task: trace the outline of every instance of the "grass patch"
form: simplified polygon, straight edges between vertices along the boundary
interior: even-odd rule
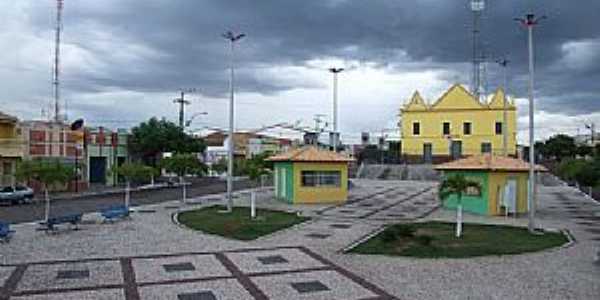
[[[463,235],[460,239],[455,237],[455,223],[429,222],[424,223],[400,224],[392,225],[377,235],[350,250],[350,253],[367,254],[379,254],[397,256],[405,256],[425,258],[462,258],[492,255],[517,254],[538,251],[559,246],[569,241],[562,233],[546,233],[542,235],[532,235],[524,228],[494,225],[472,224],[463,224]]]
[[[294,213],[262,209],[256,209],[257,219],[250,219],[250,208],[246,207],[234,207],[232,213],[219,213],[226,208],[222,206],[212,206],[205,208],[183,212],[178,214],[178,221],[182,224],[192,229],[229,238],[241,240],[251,240],[303,222],[309,219],[308,217],[301,217]]]

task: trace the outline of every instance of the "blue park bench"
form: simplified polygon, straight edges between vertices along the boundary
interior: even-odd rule
[[[77,225],[81,222],[83,214],[81,213],[76,213],[78,214],[73,214],[54,217],[48,218],[48,220],[43,222],[38,223],[42,226],[41,230],[53,231],[57,230],[56,226],[58,225],[65,224],[70,224],[75,226],[74,230],[75,229],[78,229]]]
[[[11,238],[15,231],[10,229],[10,224],[2,222],[0,222],[0,242],[4,243],[5,242],[9,242]]]
[[[113,221],[117,219],[122,219],[130,216],[130,212],[129,208],[124,205],[114,205],[100,212],[105,221]]]

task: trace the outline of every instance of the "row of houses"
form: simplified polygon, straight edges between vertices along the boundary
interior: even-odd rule
[[[15,172],[19,161],[31,159],[57,159],[63,163],[72,166],[76,171],[76,178],[68,184],[68,189],[74,191],[80,191],[88,188],[92,185],[106,185],[113,186],[119,184],[119,178],[115,173],[109,171],[114,167],[122,164],[129,159],[128,145],[129,131],[125,129],[112,130],[102,127],[87,127],[74,131],[68,124],[45,121],[21,121],[17,118],[0,112],[0,186],[16,185]],[[290,139],[275,138],[255,133],[237,132],[234,136],[235,158],[248,158],[264,152],[277,153],[288,150],[294,144]],[[202,159],[209,164],[227,156],[227,134],[218,131],[202,137],[207,144],[207,148]]]
[[[68,189],[77,191],[87,189],[90,183],[96,183],[114,185],[117,181],[115,177],[110,174],[109,170],[115,165],[121,164],[128,159],[127,144],[128,133],[124,130],[112,131],[101,127],[72,130],[68,124],[44,121],[21,121],[17,118],[0,112],[0,186],[14,185],[16,183],[15,172],[19,161],[33,159],[58,160],[62,163],[72,166],[75,170],[76,178],[68,184]]]

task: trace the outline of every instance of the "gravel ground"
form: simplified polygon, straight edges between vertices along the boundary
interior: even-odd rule
[[[454,212],[438,208],[435,191],[436,183],[426,182],[357,180],[347,205],[339,206],[292,206],[271,199],[271,189],[258,194],[258,207],[295,211],[315,218],[310,221],[249,242],[237,241],[200,233],[176,225],[171,218],[179,211],[223,202],[221,194],[196,197],[186,204],[170,201],[139,207],[130,219],[107,224],[101,223],[98,214],[85,214],[85,224],[77,231],[66,230],[50,235],[35,230],[36,224],[20,224],[14,226],[17,232],[10,244],[0,244],[1,263],[13,264],[60,260],[73,260],[100,257],[111,258],[191,252],[211,252],[255,248],[268,248],[286,246],[303,246],[401,299],[600,299],[600,266],[593,262],[600,248],[600,206],[573,189],[564,186],[540,187],[539,198],[538,225],[544,228],[568,230],[577,241],[570,246],[536,253],[466,259],[422,259],[342,254],[341,250],[389,223],[410,221],[423,217],[427,220],[454,220]],[[299,299],[306,298],[315,299],[316,295],[303,296],[290,290],[289,285],[277,286],[288,277],[296,281],[315,277],[326,286],[332,288],[328,295],[332,298],[346,299],[335,286],[344,286],[349,278],[331,270],[318,270],[322,264],[311,260],[293,250],[281,249],[277,251],[229,252],[225,254],[242,272],[255,273],[281,270],[313,268],[309,275],[302,271],[295,277],[290,274],[252,278],[256,285],[272,298]],[[246,299],[248,295],[232,278],[194,284],[181,282],[166,286],[154,284],[138,288],[143,299],[160,299],[185,290],[197,290],[210,283],[215,285],[208,288],[216,294],[231,288],[230,299]],[[168,280],[171,275],[164,273],[160,266],[172,263],[197,262],[192,255],[179,258],[157,258],[147,261],[133,257],[132,262],[133,268],[143,281]],[[465,214],[465,221],[526,226],[527,218],[486,218]],[[109,295],[112,291],[104,290],[104,295],[87,292],[65,293],[65,299],[89,299]],[[258,257],[279,256],[290,262],[287,266],[257,264]],[[248,205],[249,194],[239,192],[235,201],[239,205]],[[229,274],[212,260],[205,265],[219,274]],[[0,283],[5,280],[12,269],[0,266]],[[34,281],[37,275],[27,273],[20,283]],[[368,290],[362,291],[358,285],[357,295],[373,292]],[[347,290],[353,290],[355,282],[350,280]],[[51,283],[42,283],[39,288],[51,287]],[[103,270],[92,263],[88,268]],[[106,271],[93,274],[110,274]]]

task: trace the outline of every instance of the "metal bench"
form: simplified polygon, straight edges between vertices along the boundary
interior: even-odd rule
[[[42,226],[42,230],[52,231],[56,231],[57,230],[56,226],[58,225],[65,224],[70,224],[76,226],[72,229],[76,230],[78,229],[77,225],[81,222],[83,214],[79,213],[78,214],[62,215],[64,216],[52,217],[47,220],[47,221],[38,223]]]
[[[130,212],[129,208],[124,205],[116,205],[108,208],[102,211],[101,212],[102,217],[104,217],[104,221],[113,221],[117,219],[122,219],[130,216]]]
[[[4,243],[8,243],[15,232],[15,231],[10,229],[10,224],[8,223],[0,222],[0,242]]]

